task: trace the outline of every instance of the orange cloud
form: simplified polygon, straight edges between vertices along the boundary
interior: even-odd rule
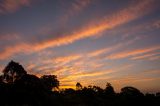
[[[36,64],[30,64],[27,66],[27,70],[30,70],[36,67]]]
[[[122,24],[124,24],[128,22],[138,18],[148,13],[153,9],[149,8],[153,5],[151,5],[153,1],[154,0],[142,0],[142,1],[137,3],[133,5],[129,5],[128,7],[121,10],[116,13],[115,13],[110,16],[105,17],[105,18],[100,21],[95,21],[83,26],[83,27],[76,31],[74,31],[69,34],[63,35],[63,36],[52,39],[45,41],[34,44],[25,44],[25,45],[22,50],[20,49],[17,51],[14,50],[13,47],[10,47],[10,49],[4,49],[6,50],[0,53],[2,54],[0,58],[1,59],[5,59],[8,55],[8,57],[14,55],[15,53],[22,52],[28,50],[28,46],[31,52],[33,52],[45,49],[50,47],[54,47],[64,45],[70,44],[78,40],[95,36],[99,36],[97,34],[103,31],[106,31],[113,28],[118,26]],[[14,51],[15,52],[10,52],[10,51]],[[6,52],[8,54],[6,55],[5,54]],[[19,47],[14,47],[17,48]]]
[[[51,74],[55,74],[59,76],[61,78],[65,76],[70,75],[76,74],[81,72],[80,71],[79,67],[71,66],[63,66],[61,67],[57,67],[59,68],[55,69],[55,71],[50,70]],[[67,74],[68,75],[66,75],[66,74]]]
[[[136,43],[134,42],[138,40],[141,39],[136,37],[133,39],[129,40],[125,42],[120,42],[120,43],[113,45],[108,46],[110,47],[100,49],[87,53],[87,56],[90,57],[101,56],[101,55],[106,53],[113,52],[113,51],[123,47],[126,46],[127,46],[131,44]]]
[[[4,49],[4,51],[0,53],[1,55],[0,56],[0,60],[3,60],[13,55],[14,54],[22,52],[20,53],[26,53],[24,54],[32,52],[30,50],[30,46],[26,44],[22,43],[23,44],[12,46],[13,47],[8,47]]]
[[[37,44],[35,48],[37,50],[45,49],[45,48],[58,46],[63,45],[69,44],[81,39],[88,38],[88,37],[97,36],[96,34],[100,33],[101,32],[106,30],[111,29],[117,26],[128,22],[138,18],[146,14],[151,11],[151,8],[148,7],[151,7],[152,0],[144,0],[135,5],[131,5],[128,7],[119,11],[116,13],[110,16],[109,16],[98,22],[95,21],[90,23],[91,24],[86,25],[77,31],[73,31],[72,33],[68,35],[64,35],[63,37],[60,37],[56,39],[52,39],[45,42],[40,43],[42,44]]]
[[[89,52],[89,57],[93,57],[98,56],[102,54],[107,52],[107,50],[108,52],[110,48],[111,49],[110,47],[109,49],[102,49],[94,51],[90,53]]]
[[[58,88],[63,89],[69,88],[76,89],[75,84],[73,85],[59,85],[61,86]]]
[[[81,55],[69,55],[71,56],[58,57],[52,60],[56,63],[58,63],[65,64],[78,59],[82,57]]]
[[[105,81],[111,78],[111,76],[109,75],[104,77],[103,75],[106,75],[111,73],[115,71],[109,70],[104,70],[101,72],[82,72],[84,73],[75,74],[61,78],[60,77],[60,82],[65,83],[61,85],[63,86],[61,87],[65,86],[69,87],[67,86],[72,86],[71,89],[72,87],[75,88],[75,86],[76,82],[80,82],[84,86],[90,85],[90,83],[94,83],[93,82],[98,80],[98,81],[103,79],[103,82],[105,79]],[[93,78],[92,79],[91,81],[91,76],[92,77],[95,77]],[[70,82],[72,83],[67,83]]]
[[[100,71],[88,72],[83,72],[78,74],[74,74],[69,76],[62,79],[60,80],[62,81],[69,80],[73,80],[71,81],[76,80],[83,77],[83,78],[86,77],[96,77],[100,76],[114,72],[113,70],[102,70],[104,71]]]
[[[74,81],[61,81],[60,84],[62,86],[73,86],[74,85],[75,87],[76,82]]]
[[[0,5],[0,13],[4,14],[5,13],[12,13],[16,11],[22,7],[25,6],[29,6],[32,0],[3,0],[3,1]]]
[[[137,86],[139,82],[140,85],[141,86],[145,85],[142,83],[147,82],[150,86],[152,84],[154,83],[148,83],[150,81],[155,81],[153,82],[155,83],[159,82],[160,78],[156,77],[154,77],[154,78],[150,76],[155,75],[159,75],[160,73],[160,71],[156,69],[154,70],[146,70],[142,72],[139,72],[137,75],[137,73],[130,75],[120,77],[116,78],[116,77],[112,80],[109,81],[111,82],[117,86],[118,84],[119,86],[121,82],[121,86],[132,85],[136,84]],[[139,88],[143,88],[145,87],[141,87]]]
[[[149,53],[139,56],[132,57],[131,59],[135,60],[142,59],[148,59],[158,54],[160,54],[159,52],[155,53]]]
[[[152,47],[143,49],[134,50],[121,52],[120,53],[110,54],[112,55],[105,57],[108,59],[117,59],[126,58],[132,56],[134,56],[142,54],[149,52],[156,51],[154,50],[159,50],[160,48],[160,46],[154,46],[156,47]]]

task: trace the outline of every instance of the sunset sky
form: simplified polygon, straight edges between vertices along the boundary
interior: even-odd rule
[[[80,82],[83,86],[96,85],[104,88],[107,82],[110,82],[118,93],[123,86],[133,86],[144,92],[156,92],[160,91],[160,0],[0,0],[0,70],[2,71],[9,61],[13,60],[22,64],[28,73],[40,76],[44,74],[52,74],[56,75],[60,81],[61,88],[75,87],[76,82]]]

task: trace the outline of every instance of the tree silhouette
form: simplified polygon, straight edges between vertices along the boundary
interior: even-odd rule
[[[105,90],[105,92],[107,95],[111,95],[115,94],[114,88],[113,88],[111,84],[107,82]]]
[[[126,105],[136,106],[137,105],[144,105],[145,104],[144,99],[144,95],[140,92],[141,91],[137,89],[137,88],[129,86],[124,87],[122,88],[120,94],[122,99],[121,102],[122,100],[125,104]]]
[[[52,90],[52,88],[59,88],[59,81],[57,80],[57,76],[55,75],[45,75],[41,76],[40,80],[41,78],[41,80],[44,84],[48,90]]]
[[[3,77],[3,81],[7,83],[12,83],[16,80],[20,79],[22,76],[27,74],[27,73],[24,69],[20,64],[13,61],[9,62],[9,63],[5,68],[3,71],[3,75],[4,73]]]
[[[77,81],[76,88],[77,90],[81,90],[82,89],[82,85],[78,82]]]
[[[129,86],[126,87],[122,88],[121,90],[121,94],[129,96],[133,96],[133,95],[137,96],[141,96],[143,94],[140,92],[141,91],[136,88]]]

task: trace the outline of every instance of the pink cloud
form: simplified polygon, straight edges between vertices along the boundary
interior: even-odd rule
[[[84,10],[87,6],[91,4],[91,2],[94,2],[90,0],[76,0],[72,3],[71,4],[69,8],[66,12],[66,14],[64,14],[60,20],[61,24],[63,24],[71,17],[75,15],[76,15]]]
[[[0,5],[0,13],[4,14],[5,13],[12,13],[18,10],[22,7],[27,6],[29,6],[32,0],[3,0],[3,1]]]
[[[106,17],[99,21],[93,21],[83,26],[77,30],[75,30],[71,32],[68,34],[63,35],[56,38],[55,37],[48,40],[37,43],[29,44],[22,44],[22,46],[19,48],[23,48],[24,49],[19,49],[16,51],[12,48],[14,47],[9,47],[4,51],[0,53],[3,54],[6,56],[1,55],[0,59],[3,59],[10,56],[14,55],[15,53],[22,52],[25,50],[27,51],[28,49],[32,52],[43,50],[50,47],[54,47],[64,45],[70,44],[75,42],[81,39],[83,39],[91,37],[99,36],[98,33],[112,29],[118,26],[126,23],[143,16],[148,13],[150,13],[151,9],[152,11],[153,9],[149,7],[152,7],[152,0],[144,0],[135,4],[130,5],[127,7],[119,11],[118,12]],[[25,5],[29,3],[26,1],[21,2],[18,0],[17,2],[22,5],[22,4]],[[21,44],[18,44],[16,48]],[[25,46],[23,47],[22,47],[23,45]],[[10,51],[14,51],[14,52],[12,52]],[[7,56],[6,54],[7,52]],[[11,49],[8,49],[9,48]]]
[[[160,54],[159,52],[154,52],[156,53],[149,53],[142,55],[133,57],[130,59],[136,60],[138,60],[141,59],[139,60],[144,59],[150,59],[154,57],[159,54]]]
[[[146,53],[156,51],[154,50],[159,50],[160,48],[160,46],[153,46],[155,47],[151,47],[139,49],[127,51],[117,52],[119,53],[114,53],[106,57],[108,59],[120,59],[134,56],[138,55],[142,55]],[[133,59],[135,58],[130,58]],[[142,58],[141,56],[140,58]]]

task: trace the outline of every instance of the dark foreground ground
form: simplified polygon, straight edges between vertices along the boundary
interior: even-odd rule
[[[54,92],[45,90],[38,87],[34,88],[26,86],[4,85],[1,84],[0,89],[0,106],[160,106],[160,96],[157,92],[157,95],[151,94],[145,94],[145,95],[139,92],[134,88],[125,88],[126,91],[121,91],[121,93],[107,92],[109,91],[101,89],[94,87],[96,86],[83,88],[80,90],[66,89],[62,91],[58,92]]]

